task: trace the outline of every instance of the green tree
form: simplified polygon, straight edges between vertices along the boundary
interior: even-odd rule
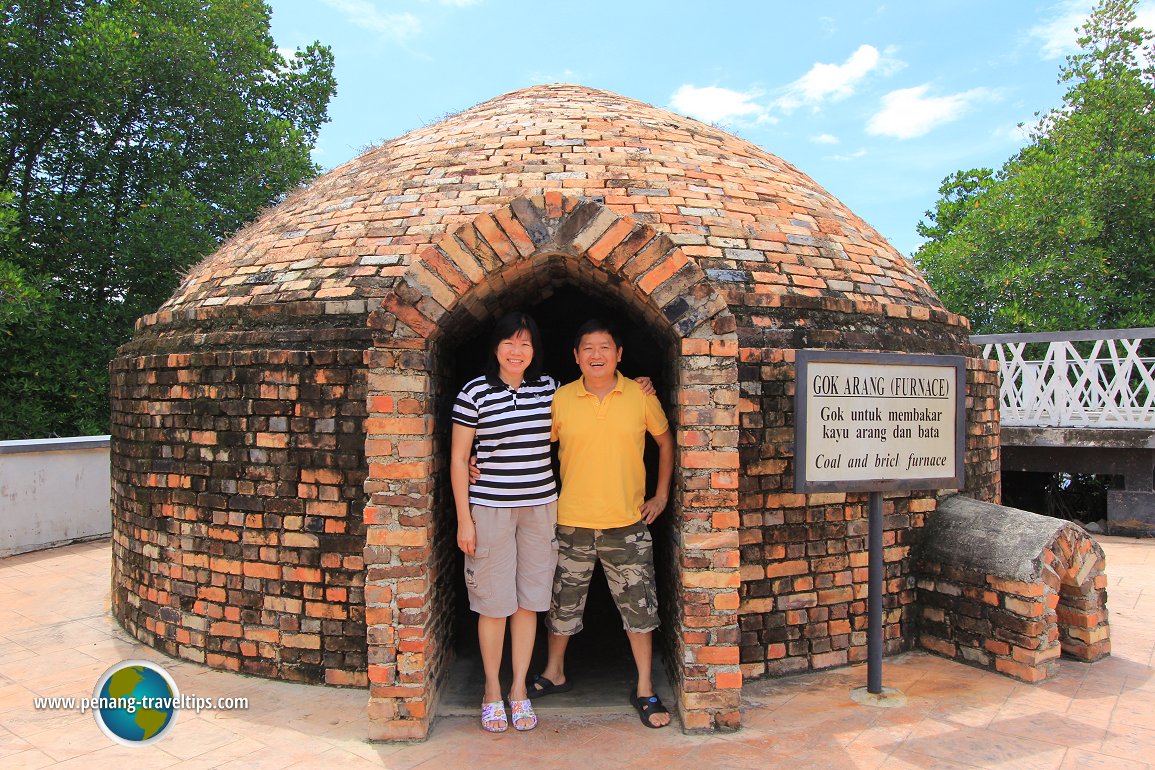
[[[8,238],[7,260],[19,270],[22,284],[41,288],[41,305],[0,337],[0,438],[107,431],[108,360],[130,335],[134,319],[155,309],[174,290],[180,274],[247,221],[318,171],[309,156],[335,90],[331,50],[315,43],[286,60],[269,34],[269,6],[253,0],[8,0],[0,20],[0,188],[13,194],[15,234]]]
[[[1155,125],[1155,70],[1152,32],[1135,27],[1135,0],[1101,0],[1082,29],[1079,52],[1069,57],[1060,71],[1060,83],[1069,84],[1061,106],[1039,116],[1030,134],[1030,143],[995,172],[985,168],[959,172],[944,180],[938,201],[917,229],[927,239],[914,256],[947,307],[970,318],[976,332],[1037,331],[1155,325]]]
[[[9,192],[0,191],[0,335],[5,335],[10,325],[26,317],[33,312],[35,303],[40,299],[40,294],[27,280],[23,270],[11,260],[11,247],[15,240],[15,225],[17,214],[14,204],[15,196]]]

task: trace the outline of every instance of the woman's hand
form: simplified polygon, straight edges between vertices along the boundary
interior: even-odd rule
[[[475,525],[471,517],[467,519],[458,518],[457,542],[460,549],[468,556],[473,556],[476,549],[477,541]]]
[[[648,396],[652,395],[656,395],[656,390],[653,385],[651,378],[644,376],[634,378],[644,394]]]
[[[476,484],[481,476],[481,472],[477,464],[477,457],[475,454],[470,456],[469,463],[469,478],[470,484]]]

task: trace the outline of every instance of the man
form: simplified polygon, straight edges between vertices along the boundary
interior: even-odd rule
[[[637,687],[630,698],[645,726],[658,729],[670,723],[670,715],[652,688],[652,635],[659,624],[651,539],[648,527],[666,507],[673,470],[674,440],[657,397],[644,394],[636,383],[616,371],[623,354],[619,335],[604,322],[591,319],[576,334],[574,354],[583,376],[557,390],[552,407],[552,440],[558,440],[562,489],[558,505],[559,562],[555,573],[551,608],[547,616],[548,660],[544,671],[533,679],[530,696],[567,691],[572,688],[564,673],[564,660],[569,638],[580,631],[589,584],[596,561],[601,561],[612,594],[624,623],[637,670]],[[643,452],[646,432],[652,435],[660,450],[655,496],[644,501],[645,479]]]

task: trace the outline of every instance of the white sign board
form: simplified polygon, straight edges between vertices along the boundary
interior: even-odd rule
[[[962,488],[965,429],[965,363],[963,357],[807,350],[797,352],[795,386],[796,492]]]

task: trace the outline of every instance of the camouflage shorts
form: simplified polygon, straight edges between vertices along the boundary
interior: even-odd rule
[[[659,627],[651,537],[648,526],[640,522],[624,527],[600,530],[558,525],[559,558],[554,579],[551,607],[546,620],[547,629],[554,634],[570,636],[580,632],[589,584],[597,561],[601,561],[610,590],[627,631],[641,633],[651,631]]]

